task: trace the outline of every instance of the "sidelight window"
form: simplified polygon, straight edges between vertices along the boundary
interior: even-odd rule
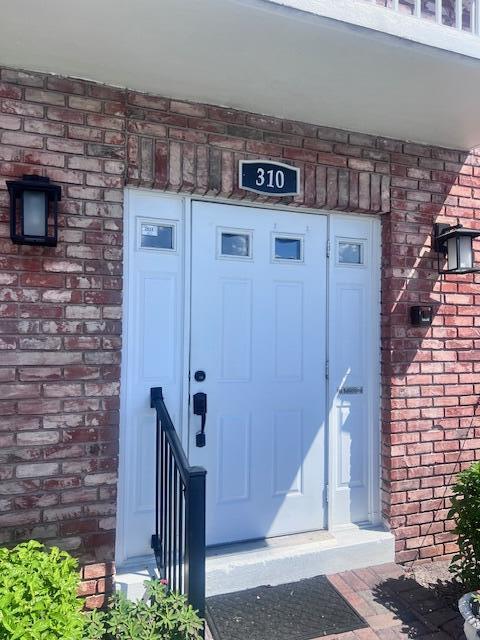
[[[142,249],[148,249],[168,251],[175,251],[175,225],[162,222],[141,220],[138,225],[138,247]]]

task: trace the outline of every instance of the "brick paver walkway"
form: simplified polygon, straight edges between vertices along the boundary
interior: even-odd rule
[[[439,591],[432,586],[426,587],[418,583],[411,574],[398,565],[390,564],[345,572],[329,576],[331,582],[353,607],[367,621],[369,628],[342,634],[325,636],[317,640],[404,640],[408,639],[423,640],[464,640],[463,627],[463,620],[457,610],[455,599],[448,595],[439,595]],[[207,640],[212,640],[208,629],[206,635]]]
[[[328,577],[335,587],[366,620],[370,628],[340,635],[328,636],[322,640],[380,640],[397,640],[404,639],[427,640],[464,640],[463,620],[458,611],[455,598],[440,595],[434,586],[426,587],[418,583],[411,574],[398,565],[390,564],[341,573]]]

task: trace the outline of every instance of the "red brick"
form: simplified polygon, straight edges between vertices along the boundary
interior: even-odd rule
[[[0,129],[6,129],[15,131],[20,129],[22,121],[19,117],[11,115],[4,115],[0,114]],[[3,140],[6,144],[9,141],[5,138]],[[12,144],[16,144],[14,141]]]
[[[17,466],[16,471],[16,478],[29,478],[42,477],[56,475],[58,472],[59,468],[58,464],[54,463],[37,463],[33,464],[21,464]]]
[[[317,161],[322,164],[325,164],[330,166],[347,167],[347,159],[342,156],[330,153],[317,153]]]
[[[14,86],[1,82],[0,83],[0,98],[7,98],[17,100],[22,100],[22,88]]]
[[[65,97],[61,93],[57,93],[49,91],[39,90],[40,89],[26,88],[25,91],[25,100],[29,101],[36,102],[58,106],[64,106],[65,102]]]
[[[47,149],[53,151],[57,151],[62,153],[83,154],[84,150],[84,143],[80,141],[63,139],[49,138],[47,140]]]
[[[94,595],[96,592],[96,582],[95,580],[87,581],[84,580],[80,585],[78,590],[78,594],[80,597],[84,597]]]
[[[112,575],[114,570],[112,563],[98,563],[85,566],[83,570],[83,575],[84,579],[90,579],[103,578],[101,577]]]
[[[24,153],[24,161],[27,163],[36,164],[48,167],[63,167],[65,163],[65,157],[61,154],[52,153],[40,151],[26,150]]]
[[[65,130],[63,124],[50,122],[45,121],[37,119],[29,119],[25,118],[23,121],[23,127],[26,132],[42,134],[56,136],[63,136]]]
[[[102,104],[101,100],[94,99],[94,98],[74,96],[70,96],[68,99],[68,106],[72,109],[84,110],[88,111],[97,112],[101,112],[102,108]]]
[[[38,135],[8,131],[2,133],[1,140],[3,144],[10,144],[23,147],[38,148],[42,148],[44,143],[43,138]],[[7,118],[11,118],[16,119],[12,116],[0,116],[4,120]],[[19,128],[15,126],[14,128]]]
[[[299,149],[289,148],[288,147],[284,149],[283,154],[285,158],[298,161],[315,163],[317,159],[317,154],[313,151]]]
[[[38,522],[40,511],[27,511],[23,510],[21,511],[14,512],[7,514],[0,514],[0,527],[16,527],[22,525],[34,524]]]
[[[58,91],[64,93],[85,94],[85,83],[75,80],[69,78],[65,78],[56,76],[47,77],[47,88],[51,90]]]
[[[19,398],[30,398],[39,397],[40,393],[40,389],[39,385],[31,384],[2,384],[0,387],[0,395],[2,399]]]
[[[91,609],[102,608],[104,605],[106,601],[106,596],[104,595],[95,595],[93,596],[88,596],[85,600],[85,605],[86,609]]]
[[[80,113],[68,109],[53,107],[47,107],[47,118],[50,120],[59,121],[64,123],[73,124],[84,124],[84,115]]]

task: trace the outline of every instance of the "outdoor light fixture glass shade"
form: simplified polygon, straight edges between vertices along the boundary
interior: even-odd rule
[[[447,253],[448,271],[464,270],[466,269],[470,270],[474,268],[473,263],[473,256],[472,237],[461,236],[456,238],[452,238],[447,241]]]
[[[39,191],[23,191],[23,232],[25,236],[40,237],[46,235],[48,220],[48,205],[46,193]]]
[[[466,229],[461,225],[450,226],[445,224],[436,224],[434,231],[434,245],[435,249],[438,253],[438,269],[439,273],[461,274],[479,272],[480,269],[474,265],[473,239],[480,235],[480,231]],[[440,265],[440,254],[443,254],[447,259],[447,269],[442,269]]]
[[[49,178],[33,175],[24,175],[21,180],[13,181],[7,181],[7,186],[10,196],[10,233],[12,241],[17,244],[24,244],[50,246],[56,246],[58,234],[58,203],[61,198],[61,188],[57,185],[51,184]]]

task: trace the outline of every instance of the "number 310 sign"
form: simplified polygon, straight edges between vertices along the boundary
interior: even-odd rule
[[[239,188],[264,195],[285,196],[290,196],[299,194],[299,176],[300,172],[299,168],[294,167],[278,162],[250,160],[245,160],[239,162]]]

